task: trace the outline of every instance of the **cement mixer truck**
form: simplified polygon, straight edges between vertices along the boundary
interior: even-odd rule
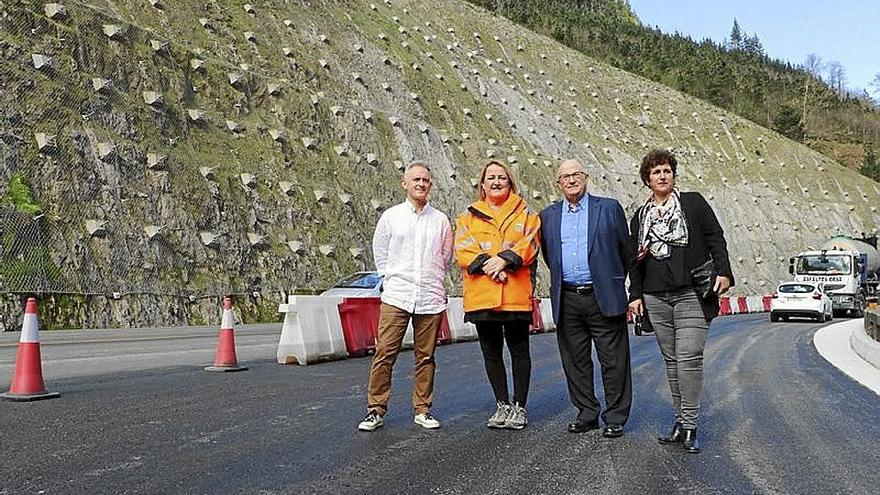
[[[794,277],[795,281],[806,282],[821,282],[832,300],[834,313],[858,317],[863,316],[867,301],[877,299],[878,273],[880,266],[880,255],[876,247],[877,237],[855,239],[842,236],[830,238],[819,250],[802,252],[789,259],[789,271]]]

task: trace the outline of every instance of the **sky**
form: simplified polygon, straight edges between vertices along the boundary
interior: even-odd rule
[[[708,38],[720,43],[728,38],[735,17],[744,33],[757,35],[767,56],[801,65],[809,53],[816,54],[825,62],[838,60],[845,68],[847,85],[851,89],[865,89],[875,96],[880,95],[880,89],[870,86],[876,74],[880,72],[880,0],[796,0],[629,0],[629,4],[644,25],[659,28],[662,32],[671,34],[677,31],[698,41]]]

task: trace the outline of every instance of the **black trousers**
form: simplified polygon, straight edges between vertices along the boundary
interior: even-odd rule
[[[561,296],[557,333],[558,344],[572,404],[579,410],[578,419],[593,421],[599,419],[600,405],[594,393],[594,368],[591,351],[594,342],[600,366],[606,406],[601,416],[604,423],[624,425],[628,419],[632,400],[631,368],[626,315],[607,317],[602,314],[593,293],[584,294],[563,290]]]
[[[489,381],[495,395],[496,401],[510,403],[509,397],[506,368],[503,358],[503,346],[505,339],[511,358],[514,394],[514,401],[524,407],[527,400],[530,381],[531,363],[529,345],[528,322],[516,321],[507,322],[481,322],[475,323]]]

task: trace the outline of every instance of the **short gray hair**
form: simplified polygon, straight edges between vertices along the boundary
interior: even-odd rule
[[[413,161],[406,166],[404,172],[405,176],[410,170],[414,168],[419,167],[423,168],[429,172],[429,174],[432,174],[431,168],[423,161]]]

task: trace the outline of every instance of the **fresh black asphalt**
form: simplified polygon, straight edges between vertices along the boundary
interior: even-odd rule
[[[0,494],[299,494],[419,493],[424,494],[657,494],[680,493],[778,494],[877,493],[880,481],[880,398],[824,362],[811,343],[817,324],[805,322],[770,323],[767,314],[724,317],[713,323],[706,355],[706,380],[700,436],[705,446],[702,455],[688,455],[674,446],[658,446],[654,436],[671,424],[672,414],[661,360],[653,337],[631,337],[634,386],[634,409],[624,437],[606,440],[597,431],[570,435],[564,429],[575,413],[568,400],[554,334],[534,335],[532,341],[533,368],[528,427],[521,431],[487,430],[484,423],[494,406],[476,342],[438,347],[434,413],[442,422],[441,430],[427,431],[413,424],[410,406],[412,354],[402,354],[395,369],[394,392],[384,427],[370,434],[355,430],[363,414],[369,357],[303,367],[278,365],[267,360],[246,362],[249,372],[209,374],[196,365],[47,380],[48,389],[62,391],[60,399],[30,403],[0,402]],[[168,351],[175,349],[174,340],[166,340]]]

